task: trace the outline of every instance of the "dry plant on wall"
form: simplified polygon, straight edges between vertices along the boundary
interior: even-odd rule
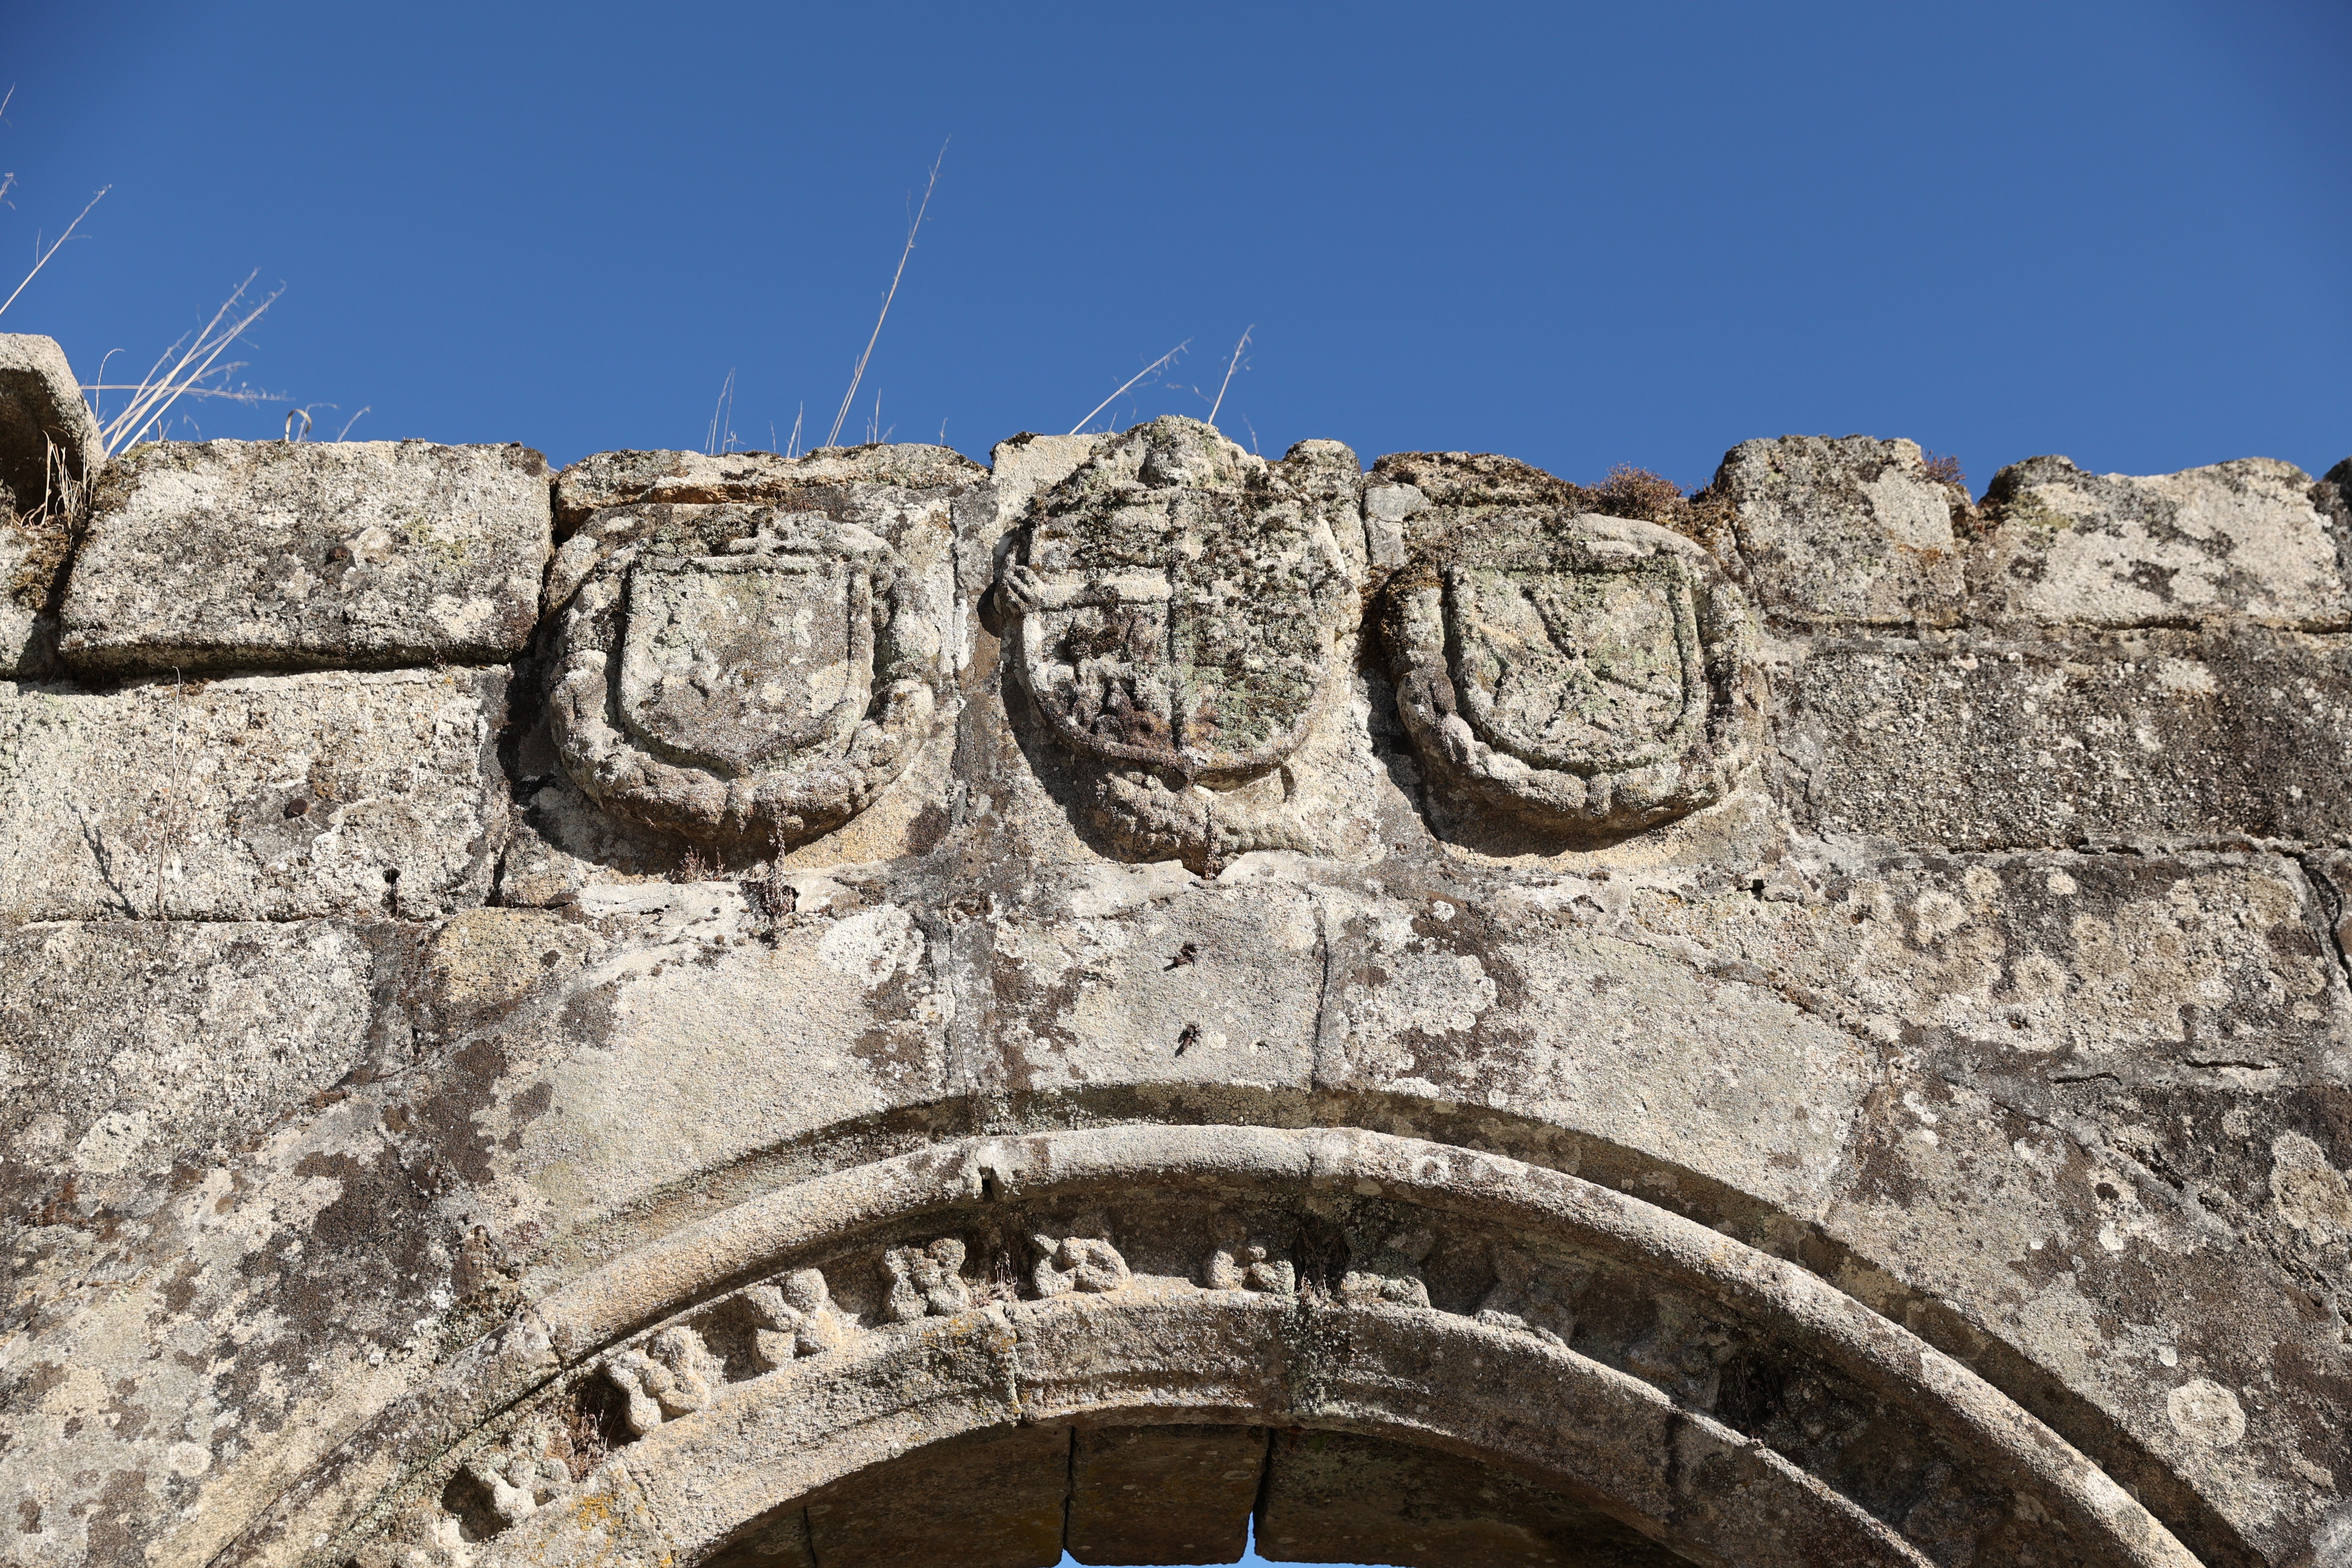
[[[191,340],[185,335],[167,348],[138,384],[106,384],[102,359],[98,381],[81,386],[99,422],[103,456],[110,458],[141,440],[163,437],[173,409],[183,399],[218,399],[248,404],[283,400],[274,395],[229,382],[244,362],[223,362],[222,355],[253,326],[283,292],[283,286],[256,302],[247,300],[257,271],[238,286]],[[44,248],[37,239],[35,263],[0,304],[0,316],[6,312],[111,189],[110,185],[99,190],[58,237]],[[52,484],[52,500],[42,508],[74,514],[79,488]],[[127,400],[110,418],[102,410],[102,395],[109,392],[128,394]],[[16,174],[0,174],[0,200],[16,186]],[[13,99],[14,86],[0,95],[0,115]],[[65,468],[52,450],[52,471],[62,476]]]

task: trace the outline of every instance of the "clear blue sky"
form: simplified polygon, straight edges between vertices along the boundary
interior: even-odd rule
[[[1213,388],[1236,336],[1256,330],[1219,423],[1270,452],[1310,435],[1344,438],[1365,457],[1412,447],[1502,450],[1584,480],[1623,460],[1699,483],[1733,442],[1787,432],[1905,435],[1958,456],[1979,489],[2000,464],[2054,450],[2098,469],[2150,472],[2258,454],[2320,469],[2352,452],[2352,14],[2345,0],[1474,5],[562,6],[412,0],[400,5],[0,6],[0,169],[15,172],[0,255],[24,260],[102,184],[114,189],[0,326],[58,336],[84,375],[139,367],[252,268],[287,290],[248,350],[249,380],[317,407],[320,436],[366,405],[352,436],[530,443],[560,463],[606,447],[703,445],[722,379],[737,373],[732,429],[751,447],[833,419],[934,153],[951,136],[934,203],[844,438],[862,437],[874,393],[896,439],[946,439],[973,454],[1019,428],[1062,431],[1145,361],[1191,338],[1172,380]],[[283,409],[197,408],[205,435],[274,435]],[[1115,409],[1122,420],[1208,408],[1188,389],[1159,385]]]

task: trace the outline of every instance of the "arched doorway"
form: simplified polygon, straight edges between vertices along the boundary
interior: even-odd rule
[[[893,1541],[929,1541],[924,1559],[1018,1567],[1082,1547],[1094,1561],[1229,1561],[1254,1516],[1271,1555],[1308,1560],[1793,1564],[2035,1563],[2186,1568],[2196,1559],[2099,1468],[1969,1371],[1801,1269],[1622,1194],[1490,1153],[1358,1131],[1133,1126],[963,1142],[834,1173],[685,1226],[552,1296],[352,1454],[331,1490],[383,1478],[366,1514],[338,1522],[292,1501],[230,1562],[293,1561],[269,1543],[341,1537],[362,1564],[876,1564],[917,1560]]]

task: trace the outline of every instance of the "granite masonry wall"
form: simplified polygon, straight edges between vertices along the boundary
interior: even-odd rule
[[[0,339],[0,1166],[8,1289],[0,1358],[0,1565],[1028,1564],[1233,1562],[1250,1527],[1270,1558],[1381,1563],[2352,1564],[2352,464],[2318,479],[2268,458],[2140,478],[2032,458],[1973,498],[1908,440],[1789,437],[1735,447],[1706,491],[1579,487],[1504,457],[1299,446],[1265,460],[1193,420],[1002,443],[986,468],[940,447],[599,454],[560,472],[513,445],[157,443],[104,461],[54,343]]]

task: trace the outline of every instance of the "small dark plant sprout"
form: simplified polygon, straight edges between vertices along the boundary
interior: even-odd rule
[[[1926,456],[1925,468],[1927,477],[1937,482],[1957,489],[1966,496],[1969,489],[1969,484],[1959,460],[1956,455],[1927,452]]]

